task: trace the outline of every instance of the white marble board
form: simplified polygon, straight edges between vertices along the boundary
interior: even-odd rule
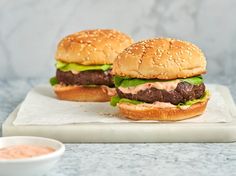
[[[4,123],[2,127],[3,131],[3,136],[22,135],[28,135],[49,137],[54,138],[67,143],[86,142],[231,142],[236,141],[236,111],[234,102],[228,88],[223,86],[218,86],[218,89],[223,96],[229,108],[232,115],[232,121],[225,123],[196,123],[192,122],[178,123],[156,123],[152,122],[148,123],[95,123],[66,124],[67,125],[13,125],[13,121],[15,120],[19,107],[16,108]]]

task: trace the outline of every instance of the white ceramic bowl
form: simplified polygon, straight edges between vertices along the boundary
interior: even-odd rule
[[[52,139],[39,137],[21,136],[14,136],[12,137],[1,137],[0,140],[0,148],[2,148],[14,145],[35,145],[49,147],[50,147],[56,150],[55,151],[51,153],[48,154],[35,157],[23,159],[7,160],[1,160],[0,158],[0,175],[3,176],[37,176],[45,174],[60,158],[63,154],[65,150],[65,145],[60,142]]]

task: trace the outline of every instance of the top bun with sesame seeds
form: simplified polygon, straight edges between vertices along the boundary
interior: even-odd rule
[[[120,53],[117,58],[113,64],[112,74],[120,76],[128,77],[132,78],[155,79],[161,79],[166,80],[173,79],[190,77],[202,74],[206,72],[206,60],[203,53],[198,47],[191,43],[174,39],[166,38],[156,38],[138,42],[133,44]]]
[[[86,30],[75,33],[68,36],[62,39],[59,43],[57,48],[56,57],[55,55],[56,60],[62,61],[68,63],[74,63],[84,65],[93,65],[108,64],[112,64],[116,57],[121,52],[132,43],[132,39],[127,35],[116,30],[106,29],[98,29],[94,30]]]

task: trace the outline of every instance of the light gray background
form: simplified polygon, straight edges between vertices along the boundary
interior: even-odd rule
[[[54,75],[54,55],[57,43],[60,39],[66,35],[83,29],[94,28],[116,28],[132,36],[136,40],[162,36],[169,37],[174,37],[185,40],[188,40],[198,45],[202,48],[208,60],[208,81],[219,82],[220,78],[234,77],[236,66],[236,62],[234,56],[236,53],[236,0],[131,0],[61,0],[0,0],[0,78],[33,78],[37,77],[46,78]]]
[[[34,86],[48,80],[55,72],[53,60],[57,42],[65,35],[87,28],[116,28],[133,36],[135,40],[157,36],[175,37],[193,42],[202,48],[208,59],[208,71],[207,81],[219,83],[228,85],[236,101],[236,61],[234,57],[236,53],[236,0],[118,0],[19,0],[0,0],[0,124],[5,120],[7,116],[24,98],[27,92]],[[54,169],[49,172],[48,176],[107,175],[173,175],[197,176],[202,175],[216,176],[229,175],[235,176],[236,152],[236,143],[230,144],[98,144],[94,145],[84,144],[71,144],[66,146],[66,153]],[[34,79],[24,79],[30,77]]]

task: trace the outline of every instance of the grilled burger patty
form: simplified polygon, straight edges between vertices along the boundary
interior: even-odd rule
[[[57,79],[59,83],[62,83],[68,85],[105,85],[110,87],[114,87],[114,85],[112,79],[112,75],[110,74],[111,70],[105,71],[105,72],[101,70],[85,71],[77,73],[79,74],[74,74],[70,71],[66,72],[61,71],[57,69],[56,76]]]
[[[205,90],[205,86],[203,83],[199,85],[193,85],[186,82],[179,82],[175,90],[167,91],[154,88],[150,88],[143,90],[138,91],[136,94],[127,93],[123,93],[122,91],[117,88],[117,92],[119,96],[119,97],[124,98],[141,101],[149,103],[152,103],[156,101],[163,102],[168,102],[173,104],[176,105],[180,103],[183,103],[189,100],[196,99],[200,98],[204,94]]]

